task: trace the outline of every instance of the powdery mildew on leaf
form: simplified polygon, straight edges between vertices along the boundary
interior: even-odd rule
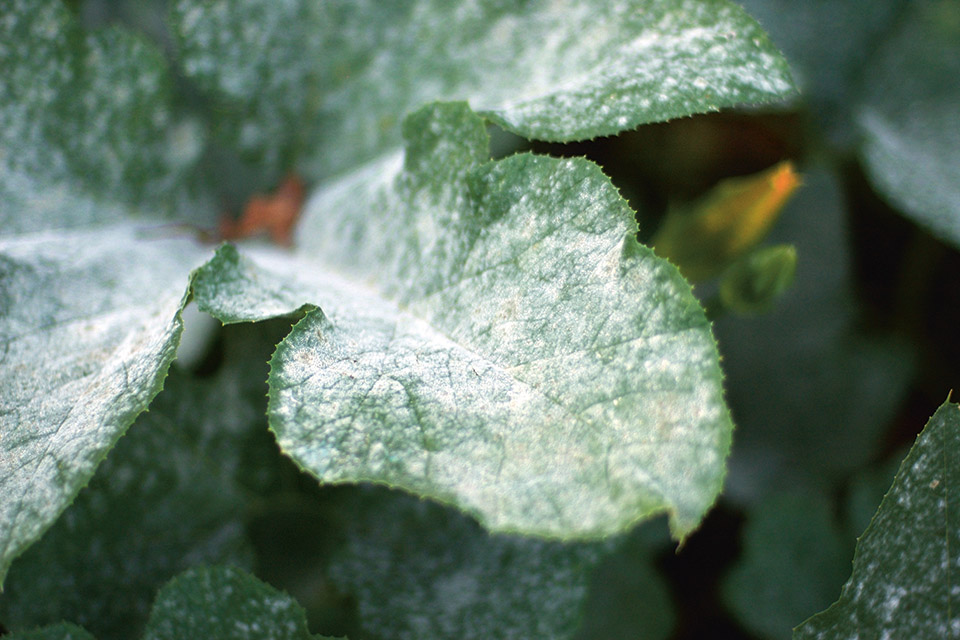
[[[952,501],[960,471],[960,406],[947,402],[934,414],[914,444],[872,521],[858,542],[851,578],[844,586],[839,600],[828,609],[803,623],[794,632],[794,639],[841,640],[864,638],[954,638],[960,636],[960,616],[955,605],[960,592],[957,575],[960,570],[960,527]]]
[[[272,357],[270,416],[280,446],[324,482],[372,481],[397,486],[466,509],[491,529],[566,538],[602,536],[621,531],[641,518],[667,510],[678,539],[694,528],[719,491],[732,428],[723,401],[715,346],[704,314],[675,269],[636,242],[633,215],[597,166],[584,162],[523,155],[495,163],[481,163],[487,152],[483,122],[462,104],[440,104],[420,111],[407,122],[409,149],[403,165],[378,163],[321,191],[307,208],[297,258],[258,256],[255,262],[212,262],[213,280],[234,285],[217,291],[241,302],[259,281],[284,279],[321,309],[307,314]]]
[[[304,610],[289,596],[237,569],[226,567],[212,567],[189,570],[171,581],[159,592],[143,636],[143,640],[180,640],[184,638],[230,638],[234,640],[260,640],[267,638],[274,640],[323,640],[318,636],[311,636],[308,631]]]
[[[144,230],[133,224],[97,230],[26,235],[0,242],[0,452],[0,579],[12,560],[43,533],[89,479],[101,459],[156,394],[175,351],[181,329],[180,316],[191,268],[201,265],[208,251],[187,239],[143,238]]]
[[[278,122],[292,121],[312,138],[306,158],[323,175],[343,171],[399,145],[398,126],[405,115],[432,100],[464,100],[502,125],[524,136],[550,140],[572,140],[612,134],[647,123],[748,102],[770,102],[790,94],[793,85],[785,62],[756,23],[734,3],[723,0],[640,0],[589,2],[544,0],[517,2],[418,0],[385,4],[369,0],[345,0],[320,4],[296,0],[273,3],[181,0],[175,4],[175,29],[182,43],[184,71],[231,108],[224,135],[252,154],[293,153],[294,142],[285,134],[271,140]]]
[[[58,227],[75,227],[118,220],[130,214],[131,206],[146,203],[165,210],[187,198],[177,187],[197,157],[201,145],[173,117],[168,72],[160,52],[145,41],[115,27],[86,33],[61,2],[37,4],[24,0],[6,2],[0,20],[0,180],[0,235]]]
[[[245,407],[231,392],[239,385],[232,375],[209,385],[174,370],[165,382],[165,390],[110,453],[90,483],[39,542],[13,563],[0,598],[0,618],[8,629],[23,629],[57,620],[72,620],[104,640],[134,637],[142,630],[158,588],[179,572],[193,565],[227,562],[244,567],[253,564],[242,518],[245,497],[231,473],[236,465],[217,447],[196,441],[218,437],[229,439],[238,459],[242,442],[236,431]],[[235,406],[223,406],[222,398],[233,398]]]
[[[911,6],[903,23],[872,60],[866,75],[867,94],[857,113],[863,141],[862,152],[868,174],[881,192],[916,221],[955,246],[960,246],[960,127],[957,123],[960,98],[960,25],[960,2],[949,0],[943,2],[917,3]]]

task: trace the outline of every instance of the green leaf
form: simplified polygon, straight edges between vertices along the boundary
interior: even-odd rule
[[[399,3],[347,0],[319,4],[301,1],[279,3],[178,0],[172,13],[185,73],[221,105],[220,137],[250,156],[292,155],[303,150],[311,172],[326,176],[354,166],[400,145],[398,125],[406,114],[433,100],[468,100],[472,107],[506,128],[527,137],[551,140],[572,140],[612,134],[650,122],[752,102],[768,102],[790,94],[793,85],[786,64],[756,23],[732,2],[683,0],[574,3],[488,1],[463,5],[435,0],[416,0]],[[297,134],[311,140],[305,149],[298,148]]]
[[[815,493],[803,494],[794,492],[774,495],[755,506],[743,532],[743,556],[721,585],[723,598],[738,620],[760,637],[789,639],[792,627],[813,611],[827,606],[836,595],[836,586],[848,572],[851,548],[848,547],[831,511],[831,506],[825,498]]]
[[[397,159],[368,166],[317,193],[301,223],[299,256],[249,252],[256,258],[232,259],[228,248],[196,278],[218,283],[215,301],[196,296],[203,309],[227,309],[234,318],[257,318],[260,282],[283,282],[299,295],[287,297],[288,312],[305,300],[318,304],[279,346],[271,361],[269,420],[283,451],[325,483],[370,481],[399,487],[465,509],[491,529],[564,538],[598,537],[615,533],[650,515],[669,511],[674,535],[680,540],[695,527],[721,487],[731,427],[722,399],[721,376],[709,323],[676,269],[636,242],[634,216],[600,170],[590,162],[521,155],[493,163],[480,163],[487,153],[482,121],[463,104],[438,104],[414,114],[405,127],[411,145],[402,170]]]
[[[93,635],[81,628],[75,625],[67,623],[60,623],[29,631],[14,633],[3,636],[6,640],[95,640]]]
[[[182,187],[203,145],[198,128],[177,118],[173,110],[170,81],[160,52],[143,40],[115,27],[87,34],[60,1],[37,5],[27,0],[6,2],[0,33],[0,133],[0,235],[57,227],[74,227],[122,219],[138,206],[149,206],[152,212],[171,211],[191,201]]]
[[[955,0],[912,3],[906,17],[874,57],[866,80],[866,94],[857,118],[863,137],[862,153],[868,174],[879,190],[914,220],[954,246],[960,246],[960,129],[957,125],[957,106],[960,101],[960,85],[955,81],[960,75],[960,2]]]
[[[951,499],[960,468],[960,405],[946,402],[933,415],[911,449],[872,521],[858,542],[851,577],[844,586],[839,600],[825,611],[809,619],[795,630],[794,637],[823,639],[857,637],[882,638],[948,638],[960,635],[960,618],[954,605],[957,595],[955,572],[960,565],[960,527],[951,508]]]
[[[211,567],[188,570],[167,584],[157,595],[143,638],[147,640],[180,640],[184,638],[208,638],[212,640],[256,640],[267,638],[278,640],[322,640],[309,634],[303,609],[287,595],[235,568],[229,567]]]
[[[462,640],[493,638],[535,638],[547,640],[570,638],[577,627],[586,595],[590,570],[610,547],[608,543],[563,543],[512,536],[487,534],[476,522],[453,510],[400,494],[367,487],[358,489],[342,517],[346,523],[343,548],[334,555],[327,575],[337,590],[355,597],[364,637],[403,640],[426,638],[456,638]]]
[[[185,238],[158,237],[131,223],[98,230],[27,235],[0,241],[0,361],[0,557],[0,580],[5,574],[10,562],[43,533],[89,480],[99,462],[160,389],[165,372],[173,358],[181,329],[179,314],[184,303],[191,267],[201,265],[209,250]]]
[[[18,629],[63,619],[73,621],[94,632],[100,639],[125,638],[142,629],[157,589],[180,571],[196,564],[222,562],[246,565],[253,564],[241,517],[245,505],[243,492],[232,477],[235,465],[225,464],[216,440],[230,434],[234,450],[240,450],[248,423],[236,418],[246,413],[244,403],[231,392],[240,386],[234,371],[207,385],[173,370],[165,391],[112,451],[91,482],[45,536],[12,565],[0,603],[0,618],[7,627]],[[253,426],[263,428],[262,419]]]

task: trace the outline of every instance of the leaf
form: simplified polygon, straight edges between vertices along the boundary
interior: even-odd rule
[[[956,126],[960,87],[955,79],[960,75],[960,1],[940,0],[933,2],[913,3],[895,33],[888,38],[874,58],[865,80],[866,94],[856,116],[863,139],[862,154],[867,172],[876,187],[909,217],[955,247],[960,247],[960,127]]]
[[[527,137],[549,140],[573,140],[613,134],[642,124],[749,102],[768,102],[790,94],[793,85],[786,64],[753,20],[732,2],[683,0],[576,3],[568,2],[481,2],[463,5],[434,0],[394,3],[348,0],[319,4],[295,0],[279,3],[180,0],[174,4],[173,19],[185,73],[224,107],[218,129],[222,139],[255,157],[305,155],[312,175],[329,176],[400,146],[398,124],[406,114],[433,100],[468,100],[472,107],[506,128]],[[294,137],[302,133],[310,141],[304,146]]]
[[[789,492],[772,495],[754,507],[743,533],[743,555],[721,584],[723,598],[738,620],[759,637],[789,639],[792,627],[812,611],[825,606],[836,596],[836,584],[842,579],[849,567],[850,551],[833,516],[829,502],[821,494]]]
[[[44,532],[90,478],[102,458],[160,389],[166,371],[173,358],[181,329],[179,314],[184,302],[191,268],[202,264],[208,250],[185,238],[154,237],[133,223],[94,230],[27,235],[0,241],[0,365],[0,579],[11,561]]]
[[[303,609],[288,596],[238,569],[230,567],[211,567],[187,570],[161,589],[153,606],[143,640],[155,640],[193,638],[208,638],[212,640],[240,640],[270,638],[276,640],[322,640],[320,636],[310,636]]]
[[[62,2],[45,3],[41,8],[26,0],[6,2],[0,28],[0,96],[0,171],[0,235],[59,227],[76,227],[123,219],[139,206],[149,206],[154,213],[173,211],[196,200],[183,187],[203,146],[197,127],[175,115],[168,71],[160,52],[143,40],[115,27],[87,34],[76,22]]]
[[[821,639],[854,637],[939,638],[956,637],[960,632],[960,618],[953,603],[956,598],[955,572],[960,564],[960,528],[951,509],[951,498],[960,465],[960,406],[946,402],[933,415],[911,449],[872,521],[858,541],[851,578],[844,586],[839,600],[828,609],[806,621],[795,630],[794,639],[815,638]]]
[[[371,165],[323,190],[312,199],[300,228],[298,257],[250,252],[246,259],[225,248],[197,277],[196,297],[201,307],[232,321],[258,318],[264,301],[287,313],[309,300],[321,306],[299,322],[271,359],[269,416],[282,450],[326,483],[369,481],[397,487],[465,509],[490,529],[561,538],[590,538],[614,534],[655,513],[670,512],[673,534],[682,540],[696,525],[720,489],[731,426],[723,403],[720,372],[708,321],[676,269],[636,242],[634,216],[595,164],[523,155],[488,164],[483,122],[463,104],[437,104],[412,115],[404,127],[411,145],[402,170],[396,161]],[[199,283],[213,282],[209,297]]]
[[[740,315],[752,315],[769,312],[784,293],[789,290],[795,276],[797,260],[796,248],[791,245],[780,244],[772,246],[760,248],[744,256],[729,267],[723,274],[719,283],[718,297],[724,308]]]
[[[397,640],[414,640],[422,638],[456,638],[462,640],[493,638],[529,638],[550,639],[571,638],[578,624],[587,591],[589,573],[611,545],[604,543],[563,543],[512,536],[487,534],[476,522],[455,511],[405,495],[361,486],[344,508],[344,546],[334,555],[327,574],[337,590],[355,597],[364,637]]]
[[[234,371],[209,384],[174,371],[167,383],[168,388],[116,446],[87,487],[45,536],[13,564],[0,604],[0,618],[7,627],[18,629],[68,619],[95,633],[99,639],[126,638],[143,627],[157,588],[185,568],[204,563],[227,562],[249,566],[253,557],[244,533],[245,496],[232,474],[234,465],[225,464],[215,438],[230,434],[234,451],[241,450],[243,430],[251,425],[234,419],[246,412],[232,390],[241,386]],[[220,398],[235,401],[222,407]]]

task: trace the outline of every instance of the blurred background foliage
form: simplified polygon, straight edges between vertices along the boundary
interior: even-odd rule
[[[185,451],[171,470],[167,509],[183,508],[179,493],[210,460],[218,460],[220,474],[201,483],[220,524],[178,516],[186,534],[208,541],[200,547],[156,526],[151,543],[164,549],[163,560],[131,573],[126,554],[143,554],[87,532],[85,540],[114,559],[97,556],[102,575],[128,575],[130,597],[144,599],[185,564],[214,560],[252,566],[259,577],[289,592],[306,608],[313,632],[354,638],[451,637],[566,637],[602,639],[789,638],[791,628],[835,601],[849,572],[854,545],[888,487],[899,460],[933,411],[960,381],[960,252],[960,4],[954,0],[880,0],[867,5],[855,0],[743,0],[790,61],[803,92],[791,103],[704,115],[643,127],[620,136],[564,145],[526,141],[491,127],[495,157],[525,150],[560,156],[587,156],[601,165],[638,213],[641,240],[650,242],[668,211],[698,201],[723,179],[755,174],[789,159],[803,181],[762,244],[795,246],[797,261],[793,284],[767,312],[756,315],[719,314],[715,324],[736,431],[725,492],[702,526],[679,551],[670,544],[664,521],[642,526],[622,539],[577,547],[487,534],[456,512],[377,487],[319,487],[279,454],[265,427],[265,358],[289,328],[289,320],[220,329],[195,316],[188,331],[209,337],[183,356],[168,385],[198,389],[192,404],[167,406],[164,393],[111,457],[110,468],[142,464],[149,451]],[[55,552],[48,540],[16,562],[0,606],[0,621],[39,624],[63,617],[83,622],[101,638],[124,637],[145,620],[145,607],[124,601],[123,631],[73,610],[41,611],[19,603],[17,572],[33,562],[55,577],[70,573],[86,591],[98,589],[88,567]],[[229,148],[215,149],[203,163],[204,179],[221,187],[220,200],[231,211],[296,167],[296,139],[256,162]],[[88,28],[119,22],[143,33],[171,57],[178,55],[166,23],[166,3],[144,0],[72,0],[68,3]],[[107,465],[47,538],[84,531],[83,512],[121,512],[126,520],[149,517],[130,508],[106,477]],[[208,110],[201,93],[180,77],[186,109]],[[706,303],[717,294],[718,280],[708,278],[694,290]],[[225,406],[209,407],[213,387],[228,391]],[[541,624],[509,619],[518,606]],[[169,433],[171,424],[190,425],[184,433]]]

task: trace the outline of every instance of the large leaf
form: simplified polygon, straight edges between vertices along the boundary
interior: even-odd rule
[[[960,100],[960,32],[960,3],[956,0],[914,3],[899,28],[885,43],[871,62],[870,72],[865,76],[866,96],[858,112],[858,120],[864,140],[862,150],[867,172],[879,189],[916,221],[955,246],[960,246],[960,129],[957,125],[957,106]]]
[[[110,448],[157,393],[174,354],[181,329],[180,316],[191,267],[201,264],[209,251],[187,239],[154,237],[129,223],[101,230],[35,234],[0,241],[0,347],[2,354],[0,380],[0,579],[4,575],[11,560],[37,539],[81,489]]]
[[[169,207],[184,202],[179,185],[190,174],[205,143],[199,129],[175,117],[179,97],[168,97],[171,85],[157,51],[120,30],[84,33],[58,3],[39,10],[20,0],[5,9],[2,25],[3,99],[0,105],[4,153],[0,162],[0,183],[4,192],[3,231],[9,233],[68,227],[79,228],[68,233],[12,237],[1,245],[0,334],[3,351],[0,446],[0,572],[48,527],[90,477],[105,453],[155,394],[175,348],[189,270],[202,263],[207,251],[169,229],[147,229],[123,223],[93,231],[83,227],[127,217],[135,209],[160,202]],[[538,505],[540,519],[549,500],[574,498],[583,507],[594,499],[577,488],[584,473],[598,485],[609,482],[608,500],[597,502],[597,522],[584,521],[581,533],[599,534],[617,529],[651,511],[674,509],[677,535],[689,530],[712,500],[720,482],[730,428],[720,398],[715,356],[705,321],[688,296],[676,275],[630,241],[622,244],[626,281],[650,277],[662,284],[642,288],[653,296],[634,310],[614,315],[608,327],[592,319],[598,340],[614,339],[628,317],[649,316],[636,338],[651,343],[650,359],[624,360],[615,368],[600,367],[602,360],[616,360],[631,345],[606,343],[593,366],[604,372],[605,385],[588,392],[586,377],[574,404],[590,416],[560,420],[589,441],[587,450],[556,450],[563,461],[576,463],[561,473],[567,483],[557,496],[525,492],[522,499]],[[771,51],[753,22],[727,3],[681,4],[636,13],[634,17],[655,16],[657,28],[613,38],[624,46],[587,55],[593,67],[574,67],[590,84],[609,63],[611,82],[623,77],[623,69],[651,70],[617,58],[631,53],[630,42],[642,49],[635,62],[654,52],[692,45],[697,58],[714,61],[702,69],[692,57],[669,71],[690,84],[662,88],[670,109],[653,115],[631,91],[609,93],[617,106],[603,126],[612,132],[653,117],[665,117],[743,100],[763,99],[788,89],[782,60]],[[486,180],[497,180],[499,171],[512,178],[512,189],[539,187],[527,197],[544,199],[530,229],[549,222],[558,198],[568,197],[567,214],[588,203],[605,203],[619,212],[594,236],[612,252],[589,268],[605,267],[615,277],[622,238],[633,233],[630,215],[595,169],[581,162],[560,163],[526,157],[490,170]],[[344,156],[342,167],[397,143],[396,120],[426,94],[406,93],[415,85],[430,86],[432,70],[424,76],[396,76],[389,79],[407,97],[376,109],[383,131],[372,142],[348,137],[369,130],[368,123],[336,129],[329,122],[361,113],[359,106],[336,101],[348,86],[339,84],[325,97],[323,122],[330,132],[330,143],[310,142],[323,157]],[[410,177],[425,183],[436,169],[437,177],[427,189],[408,184],[398,202],[416,193],[428,207],[416,206],[419,236],[407,234],[403,251],[388,254],[414,263],[417,250],[453,258],[484,224],[439,234],[440,226],[453,224],[450,218],[434,218],[428,209],[441,201],[430,190],[446,190],[439,165],[413,154],[409,162],[422,168]],[[393,18],[370,22],[363,16],[364,6],[356,5],[358,14],[342,23],[369,30],[362,38],[353,38],[354,29],[342,31],[356,42],[407,42],[417,39],[416,29],[394,29]],[[403,289],[412,264],[388,266],[374,251],[374,263],[384,267],[380,291],[410,301],[433,285],[425,280]],[[469,184],[454,179],[450,189],[462,196],[477,189],[463,204],[507,196],[502,204],[483,204],[478,211],[497,215],[521,194],[487,189],[479,171]],[[519,431],[516,452],[523,454],[506,470],[521,473],[524,459],[539,459],[539,446],[555,451],[555,444],[572,433]],[[548,106],[556,96],[565,96],[556,106],[568,125],[570,115],[604,111],[591,87],[587,94],[561,93],[543,98]],[[489,22],[478,48],[495,51],[502,36],[545,32],[528,30],[537,20]],[[367,258],[383,239],[372,233],[362,240],[344,234],[326,264],[350,266],[341,259],[352,251]],[[671,330],[691,335],[690,351],[676,368],[658,348],[672,338],[656,334],[663,319]],[[627,366],[645,365],[668,382],[661,390],[654,379],[651,393],[638,394],[627,374]],[[570,411],[529,390],[544,407],[516,404],[500,408],[530,416],[541,410],[545,424]],[[197,7],[176,14],[183,18],[178,29],[186,29],[189,15],[200,30],[218,24]],[[283,278],[260,291],[260,301],[287,300],[291,291]],[[633,431],[622,447],[617,430],[644,414],[653,431]],[[360,56],[350,62],[379,73],[374,50],[359,45]],[[580,283],[594,291],[617,286],[599,270]],[[483,474],[490,473],[500,444],[488,441],[479,456],[486,461]],[[573,31],[547,11],[543,19],[569,42]],[[362,206],[337,207],[343,225],[365,214]],[[491,66],[485,87],[490,89],[513,72]],[[711,88],[712,68],[730,83],[719,98]],[[486,509],[499,510],[496,492],[517,487],[510,485],[485,491]],[[226,56],[220,71],[211,73],[214,85],[237,70]],[[184,66],[200,82],[202,74],[188,62],[194,52],[184,38]],[[270,317],[281,305],[257,308],[246,319]],[[354,187],[364,190],[357,180],[371,180],[375,191],[378,178],[373,168],[364,177],[352,176]],[[595,438],[590,432],[594,419],[614,427]],[[576,182],[583,195],[546,192]],[[369,314],[398,309],[379,297]],[[555,243],[571,239],[581,231],[574,228],[554,236]],[[219,60],[222,54],[214,40],[199,38],[212,53]],[[456,327],[438,325],[430,336],[449,346],[440,332]],[[582,249],[598,258],[597,247],[583,246],[567,256],[574,260]],[[227,117],[232,105],[211,110],[207,115]],[[468,143],[465,153],[483,156],[486,150]],[[326,191],[327,201],[348,183],[341,182]],[[625,288],[607,302],[634,298]],[[443,499],[454,498],[445,487],[430,494]],[[447,177],[463,174],[464,165],[454,163]],[[247,31],[258,34],[261,22],[244,22]],[[586,306],[583,313],[607,313],[610,308]],[[373,229],[373,219],[357,221],[358,229]],[[528,526],[509,522],[514,515],[505,515],[501,527]],[[625,117],[618,110],[628,102],[636,108]],[[542,489],[554,481],[545,476],[534,483]],[[338,13],[355,11],[352,4],[332,8]],[[457,445],[461,454],[474,446],[467,440]],[[508,119],[504,104],[491,116]],[[301,332],[321,317],[317,312],[301,327]],[[496,384],[515,385],[512,373]],[[304,41],[293,36],[290,47],[302,47]],[[613,396],[622,392],[634,394],[621,402]],[[445,28],[426,32],[441,39]],[[314,286],[301,301],[313,301]],[[552,534],[570,534],[560,525]],[[580,58],[573,48],[566,61]],[[579,327],[567,320],[565,332]],[[271,46],[245,49],[271,52]],[[606,410],[616,419],[597,417]],[[397,24],[422,26],[417,20]],[[479,505],[463,503],[464,508],[479,509]],[[688,66],[697,77],[683,75]],[[568,338],[560,332],[555,345]],[[537,477],[534,467],[525,477]],[[660,94],[646,96],[656,103]],[[665,310],[678,318],[664,318]],[[685,393],[691,402],[678,400]],[[606,374],[619,369],[619,377]],[[338,56],[330,44],[329,55]],[[539,51],[539,42],[528,51]]]
[[[642,124],[748,102],[772,101],[790,93],[793,86],[785,63],[755,22],[736,5],[725,0],[633,0],[626,2],[493,2],[450,3],[440,0],[413,0],[390,3],[348,0],[320,4],[299,0],[275,3],[178,0],[173,15],[185,72],[221,104],[220,137],[252,156],[292,155],[303,145],[296,135],[309,139],[307,160],[323,175],[346,169],[400,144],[398,124],[407,113],[432,100],[464,100],[505,127],[527,137],[554,140],[582,139],[616,133]]]
[[[403,168],[396,160],[367,167],[322,191],[312,201],[301,228],[299,257],[259,255],[259,262],[240,258],[228,247],[198,276],[197,301],[219,317],[255,319],[265,299],[280,313],[308,301],[322,308],[309,313],[276,350],[270,376],[270,421],[283,450],[324,482],[372,481],[396,486],[455,505],[477,516],[489,529],[568,538],[610,535],[651,514],[667,511],[678,539],[693,529],[720,489],[731,427],[723,401],[715,346],[704,314],[676,269],[636,242],[633,215],[604,175],[590,162],[521,155],[487,164],[483,121],[462,104],[439,104],[412,115],[406,125],[409,149]]]
[[[960,524],[952,507],[952,498],[960,468],[960,406],[947,402],[938,409],[915,442],[872,521],[858,542],[851,578],[844,586],[839,600],[828,609],[808,620],[795,630],[794,638],[838,639],[853,637],[886,638],[948,638],[960,635],[960,617],[955,606],[957,573],[960,566]]]

